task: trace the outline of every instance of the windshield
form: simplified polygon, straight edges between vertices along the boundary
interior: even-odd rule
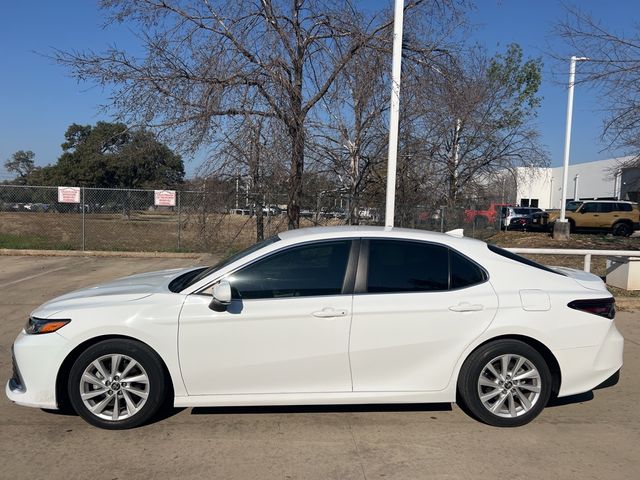
[[[186,288],[191,286],[205,278],[215,271],[228,265],[252,253],[280,240],[280,238],[276,235],[261,242],[255,244],[225,259],[214,265],[203,270],[197,275],[191,279],[188,283],[184,284],[181,289],[183,290]]]
[[[574,201],[569,201],[566,206],[566,210],[569,211],[575,212],[580,206],[584,202]]]

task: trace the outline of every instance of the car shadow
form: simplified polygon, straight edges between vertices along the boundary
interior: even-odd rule
[[[452,403],[431,403],[429,404],[369,404],[347,405],[305,405],[283,406],[244,406],[222,407],[196,407],[192,408],[191,415],[212,415],[235,414],[278,414],[301,413],[364,413],[387,412],[419,412],[452,411]]]
[[[551,407],[555,407],[568,405],[572,404],[588,402],[594,399],[594,395],[593,391],[589,391],[584,393],[558,398],[557,397],[550,399],[547,404],[547,408]]]

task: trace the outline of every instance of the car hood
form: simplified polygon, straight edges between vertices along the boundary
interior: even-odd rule
[[[138,274],[121,278],[105,283],[71,292],[50,300],[34,311],[32,315],[39,318],[46,318],[59,312],[73,308],[86,306],[90,304],[94,306],[120,304],[126,302],[130,302],[144,298],[158,292],[166,292],[169,284],[173,279],[189,271],[200,267],[174,269]]]
[[[588,289],[609,293],[603,280],[598,276],[589,272],[586,272],[582,270],[564,267],[548,267],[571,278],[584,287]]]

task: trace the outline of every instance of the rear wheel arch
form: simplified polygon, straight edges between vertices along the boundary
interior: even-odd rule
[[[67,388],[67,382],[73,365],[80,355],[89,348],[94,345],[106,340],[122,339],[137,342],[150,349],[155,355],[159,361],[165,378],[165,384],[167,388],[166,397],[168,404],[173,405],[174,391],[173,379],[164,360],[153,347],[142,341],[136,338],[124,335],[104,335],[91,338],[83,342],[74,348],[67,356],[62,363],[57,373],[55,386],[56,394],[56,402],[60,410],[64,412],[73,412]]]
[[[629,220],[624,219],[626,220],[619,220],[615,222],[612,226],[612,231],[614,235],[621,235],[628,236],[632,234],[633,234],[634,229],[633,227],[633,223]],[[625,234],[619,233],[620,229],[620,225],[629,228],[627,229],[629,230],[624,233]]]
[[[493,337],[484,341],[473,348],[464,358],[459,364],[460,365],[455,379],[456,389],[456,402],[460,401],[457,386],[462,367],[469,357],[475,352],[486,345],[499,340],[515,340],[520,341],[528,345],[537,351],[544,359],[552,375],[552,383],[551,398],[556,398],[559,392],[562,378],[559,363],[549,348],[540,341],[528,336],[515,334],[511,335],[504,335]]]

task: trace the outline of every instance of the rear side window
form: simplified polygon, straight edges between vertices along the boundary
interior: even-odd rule
[[[445,246],[427,243],[397,240],[370,240],[369,247],[368,282],[367,293],[390,293],[444,291],[469,287],[486,281],[488,277],[482,268],[469,259]]]
[[[564,276],[564,274],[551,269],[534,261],[516,254],[507,250],[501,248],[494,245],[487,244],[488,249],[494,253],[526,265],[543,270],[549,272]]]
[[[435,291],[447,290],[449,282],[448,249],[443,246],[424,243],[388,240],[370,240],[369,249],[369,259],[367,281],[369,293],[389,293]]]
[[[486,273],[477,265],[470,260],[455,251],[451,250],[449,251],[450,259],[450,289],[456,289],[468,287],[484,282],[487,278]]]
[[[616,205],[613,203],[603,203],[599,205],[600,207],[600,212],[605,213],[609,213],[615,211],[616,211]]]

